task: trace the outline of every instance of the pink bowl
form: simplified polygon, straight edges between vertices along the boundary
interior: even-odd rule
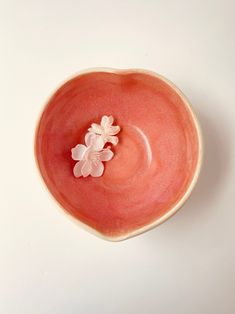
[[[174,85],[164,78],[152,72],[141,70],[126,70],[98,69],[81,73],[67,82],[58,89],[48,102],[40,118],[35,137],[35,154],[40,172],[50,192],[66,212],[70,214],[91,231],[106,239],[115,241],[125,239],[143,232],[163,222],[172,215],[180,208],[191,192],[197,180],[201,163],[202,150],[201,137],[198,123],[187,101],[183,95]],[[86,132],[92,122],[99,123],[102,115],[112,115],[116,122],[121,128],[119,135],[119,144],[113,148],[115,154],[113,159],[105,164],[105,170],[102,177],[74,178],[73,173],[74,162],[71,157],[71,149],[79,143],[83,143]]]

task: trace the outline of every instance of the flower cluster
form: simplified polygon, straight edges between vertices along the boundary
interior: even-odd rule
[[[85,136],[85,145],[81,144],[76,145],[75,147],[71,149],[72,155],[72,159],[78,161],[75,165],[73,171],[75,177],[87,177],[89,174],[93,177],[99,177],[103,174],[104,168],[103,161],[108,161],[112,159],[114,154],[109,147],[105,147],[106,143],[111,143],[116,146],[118,142],[118,137],[115,135],[120,132],[120,127],[112,125],[114,120],[112,116],[103,116],[101,120],[101,124],[92,123],[91,127],[87,130],[89,131]]]

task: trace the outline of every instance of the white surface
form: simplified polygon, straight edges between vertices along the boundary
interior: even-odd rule
[[[222,314],[235,314],[235,226],[235,193],[234,189],[235,173],[235,112],[234,89],[235,66],[234,57],[235,2],[231,0],[131,1],[100,1],[0,0],[0,85],[0,139],[1,143],[0,184],[1,201],[0,206],[0,313],[5,314],[121,314]],[[82,69],[97,66],[124,68],[138,67],[156,71],[173,81],[190,99],[201,123],[205,141],[205,158],[201,177],[191,197],[182,210],[161,226],[141,236],[119,243],[106,242],[91,235],[69,220],[48,196],[38,177],[33,158],[33,136],[36,120],[45,101],[51,93],[64,79]]]

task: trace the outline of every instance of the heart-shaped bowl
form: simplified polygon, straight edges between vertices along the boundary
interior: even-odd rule
[[[50,192],[63,209],[89,230],[107,240],[118,241],[137,235],[162,223],[174,214],[183,204],[190,194],[198,178],[202,157],[202,143],[200,129],[196,118],[186,98],[171,82],[159,75],[149,71],[136,69],[122,70],[97,68],[82,72],[65,83],[56,91],[47,103],[40,117],[35,136],[35,156],[40,173]],[[115,122],[121,129],[118,145],[112,148],[114,155],[113,159],[105,163],[104,174],[100,177],[74,178],[73,169],[75,162],[71,157],[71,149],[79,143],[83,143],[87,130],[93,122],[98,123],[103,115],[113,115]]]

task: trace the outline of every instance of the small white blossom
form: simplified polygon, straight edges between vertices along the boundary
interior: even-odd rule
[[[114,126],[112,125],[114,120],[112,116],[103,116],[100,125],[95,123],[92,123],[91,128],[88,129],[88,131],[95,134],[100,135],[100,141],[103,141],[104,144],[109,142],[113,144],[113,145],[117,145],[118,141],[118,137],[114,135],[116,135],[120,131],[120,127],[118,126]]]
[[[71,149],[72,155],[72,159],[78,161],[75,165],[73,171],[75,177],[79,177],[81,176],[86,177],[90,175],[94,177],[98,177],[102,175],[104,170],[104,166],[102,161],[106,161],[111,160],[113,156],[113,152],[108,148],[103,149],[104,145],[99,139],[101,137],[90,132],[85,135],[85,142],[86,146],[81,144],[76,145],[75,147]]]

